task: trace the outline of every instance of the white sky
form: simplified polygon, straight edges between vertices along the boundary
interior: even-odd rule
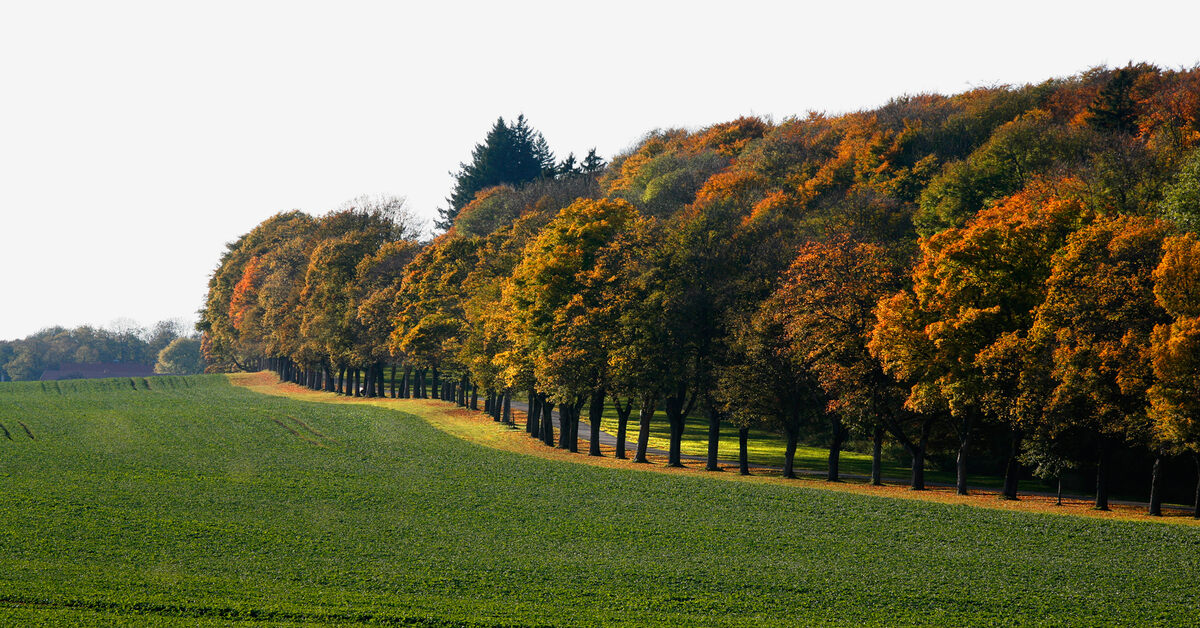
[[[545,2],[2,2],[0,15],[0,340],[21,337],[48,325],[104,324],[126,316],[148,325],[162,318],[194,317],[223,246],[274,212],[296,208],[319,214],[361,193],[406,195],[415,211],[431,218],[451,187],[450,175],[497,118],[524,112],[560,157],[596,146],[607,159],[655,127],[701,126],[752,113],[782,118],[812,110],[835,112],[875,107],[896,95],[926,91],[954,93],[979,85],[1035,82],[1101,65],[1146,60],[1172,69],[1200,63],[1196,32],[1200,3],[1188,1],[1094,2],[768,2],[762,1],[662,3],[651,0],[576,3],[562,0]]]

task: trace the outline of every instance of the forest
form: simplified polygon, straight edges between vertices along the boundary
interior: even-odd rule
[[[679,447],[688,416],[702,416],[709,427],[708,469],[716,470],[720,424],[770,428],[786,443],[785,476],[794,476],[791,454],[801,441],[829,447],[828,480],[839,480],[838,454],[849,443],[862,443],[873,455],[872,483],[880,483],[883,452],[899,447],[911,462],[911,489],[923,489],[928,464],[952,466],[963,494],[971,468],[1004,475],[1002,496],[1017,499],[1019,479],[1089,475],[1095,482],[1095,508],[1108,509],[1112,486],[1145,481],[1135,492],[1159,515],[1166,493],[1194,495],[1200,517],[1200,175],[1200,68],[1172,70],[1132,63],[1027,85],[984,87],[953,95],[919,94],[899,97],[878,108],[837,115],[815,113],[778,120],[744,117],[698,129],[656,129],[606,164],[595,153],[558,160],[526,119],[499,120],[459,171],[432,241],[400,198],[363,198],[319,217],[299,211],[277,213],[228,246],[211,278],[199,326],[210,371],[274,369],[282,379],[345,395],[439,398],[510,420],[510,400],[529,400],[529,436],[575,452],[580,420],[596,425],[610,403],[619,416],[618,458],[627,433],[639,432],[633,462],[646,462],[646,435],[653,420],[670,425],[670,465],[682,464]],[[588,454],[601,454],[594,428]]]

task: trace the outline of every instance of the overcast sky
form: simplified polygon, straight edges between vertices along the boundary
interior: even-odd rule
[[[745,114],[772,115],[776,120],[814,110],[833,113],[876,107],[896,95],[929,91],[956,93],[979,85],[1031,83],[1101,65],[1145,60],[1172,69],[1200,63],[1195,30],[1200,2],[1167,2],[722,2],[660,3],[652,1],[558,2],[228,2],[6,2],[0,8],[0,339],[18,338],[50,325],[106,324],[124,316],[148,325],[163,318],[194,318],[223,246],[274,212],[298,208],[318,215],[359,194],[405,195],[416,212],[431,219],[451,187],[450,175],[499,116],[526,115],[560,157],[595,146],[606,160],[654,128],[703,126]]]

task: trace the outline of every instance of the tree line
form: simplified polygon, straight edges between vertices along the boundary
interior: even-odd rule
[[[960,494],[974,459],[998,460],[1005,477],[1002,495],[1014,499],[1022,476],[1059,477],[1070,469],[1095,470],[1097,507],[1105,510],[1121,456],[1138,451],[1151,461],[1150,513],[1161,513],[1164,461],[1190,457],[1200,472],[1200,238],[1200,69],[1171,70],[1131,63],[1031,85],[981,88],[950,96],[923,94],[900,97],[875,110],[770,120],[749,116],[697,130],[655,130],[607,165],[592,153],[587,168],[557,166],[543,139],[519,118],[519,143],[502,119],[459,172],[440,235],[427,243],[401,200],[381,199],[353,204],[317,218],[295,211],[271,217],[229,246],[212,278],[200,325],[209,361],[230,368],[274,367],[283,379],[342,394],[442,398],[506,419],[515,393],[529,399],[529,435],[575,452],[583,413],[593,425],[589,454],[599,455],[599,418],[609,403],[619,416],[617,457],[624,458],[626,432],[638,430],[634,462],[646,462],[649,429],[662,413],[670,429],[669,465],[679,465],[687,418],[699,414],[708,426],[707,468],[715,471],[721,422],[738,425],[745,473],[747,432],[757,425],[777,431],[786,442],[784,475],[791,477],[797,443],[819,440],[829,446],[828,479],[839,480],[839,453],[850,439],[865,439],[873,453],[872,483],[880,483],[884,448],[900,446],[911,460],[911,488],[923,490],[928,459],[953,457]],[[492,135],[526,148],[520,160],[491,147]],[[523,164],[520,174],[483,177],[505,169],[491,159]],[[562,419],[558,436],[550,419],[556,408]]]
[[[195,337],[191,325],[178,320],[168,319],[156,323],[148,328],[129,321],[116,321],[107,328],[84,326],[69,328],[59,326],[49,327],[21,339],[0,341],[0,380],[37,380],[45,370],[59,369],[63,364],[80,363],[120,363],[139,364],[155,367],[157,372],[175,374],[200,373],[206,366],[199,351],[199,338]]]

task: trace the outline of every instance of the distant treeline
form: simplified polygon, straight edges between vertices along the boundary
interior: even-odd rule
[[[316,218],[297,212],[275,215],[231,245],[213,276],[201,324],[208,358],[235,367],[266,361],[286,379],[345,394],[385,395],[384,365],[401,371],[396,395],[441,397],[501,414],[514,390],[532,399],[531,435],[553,445],[552,407],[564,415],[558,446],[576,449],[575,428],[585,408],[595,426],[607,402],[617,407],[622,438],[631,416],[641,425],[636,459],[644,462],[649,422],[662,410],[671,428],[670,464],[680,464],[680,439],[688,415],[702,412],[710,427],[708,468],[715,470],[720,421],[775,427],[787,441],[787,476],[798,440],[829,444],[829,479],[838,479],[838,451],[849,438],[866,439],[875,453],[875,483],[886,443],[899,444],[912,459],[912,488],[922,489],[927,459],[955,466],[961,493],[973,460],[1006,476],[1003,494],[1014,498],[1022,476],[1060,477],[1073,468],[1096,475],[1096,507],[1105,508],[1114,474],[1148,479],[1152,514],[1166,490],[1193,481],[1179,473],[1164,482],[1162,469],[1200,457],[1200,239],[1200,69],[1166,70],[1143,64],[1095,70],[1034,85],[986,87],[951,96],[924,94],[898,98],[877,109],[835,116],[816,114],[775,122],[751,116],[697,130],[656,130],[610,164],[558,164],[523,118],[512,128],[500,122],[462,170],[441,222],[451,228],[428,244],[417,241],[410,216],[395,206],[361,204]],[[507,172],[488,165],[493,137],[528,153],[529,174],[518,180],[490,179],[479,189],[480,173]]]
[[[176,320],[163,320],[146,329],[133,324],[117,326],[111,329],[82,326],[72,329],[61,327],[49,327],[23,339],[0,342],[0,371],[7,380],[37,380],[45,370],[56,370],[67,364],[110,363],[142,364],[152,368],[158,363],[160,354],[174,342],[176,346],[168,355],[168,359],[182,349],[186,351],[188,343],[198,345],[192,352],[196,355],[188,363],[174,365],[172,369],[158,371],[182,374],[202,372],[205,366],[199,359],[198,342],[187,325]]]

